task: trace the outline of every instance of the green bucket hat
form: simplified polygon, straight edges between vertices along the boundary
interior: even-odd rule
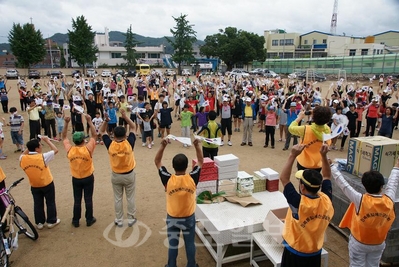
[[[82,141],[85,139],[85,135],[84,132],[75,132],[72,137],[72,139],[75,144],[79,144],[83,142]]]

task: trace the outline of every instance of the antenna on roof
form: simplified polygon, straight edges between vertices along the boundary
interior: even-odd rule
[[[330,33],[334,35],[336,35],[337,21],[338,4],[338,0],[334,0],[334,5],[333,12],[331,20]]]

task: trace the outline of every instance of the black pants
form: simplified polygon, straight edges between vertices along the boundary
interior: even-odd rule
[[[93,204],[92,199],[94,188],[94,176],[93,174],[88,177],[80,179],[72,177],[72,180],[74,199],[73,217],[72,222],[74,223],[78,223],[81,217],[81,211],[82,209],[81,207],[82,197],[84,193],[85,209],[86,209],[85,213],[85,217],[87,222],[91,222],[93,219]]]
[[[48,135],[46,124],[45,118],[43,113],[40,112],[39,114],[41,127],[42,127],[44,131],[44,135],[48,136],[46,135]]]
[[[299,256],[291,252],[286,248],[284,248],[281,265],[281,267],[320,267],[321,265],[321,253],[317,255],[308,257]]]
[[[355,137],[356,133],[356,129],[355,128],[351,128],[350,130],[349,128],[350,134],[350,138],[351,138]],[[341,140],[341,148],[343,148],[347,139],[348,136],[347,135],[343,135],[342,139]]]
[[[358,137],[359,137],[359,136],[361,129],[362,125],[362,121],[357,121],[356,133],[355,136]]]
[[[216,155],[217,157],[218,153],[218,148],[212,148],[202,147],[203,155],[203,157],[207,157],[212,159],[213,160]]]
[[[374,136],[375,128],[376,128],[377,118],[368,118],[367,116],[366,131],[366,136]]]
[[[269,142],[269,137],[271,140],[271,146],[274,147],[275,145],[275,137],[274,139],[275,131],[275,126],[265,126],[265,132],[266,136],[265,141],[265,145],[268,146]]]
[[[28,138],[31,140],[37,138],[37,135],[40,135],[40,120],[29,120],[30,137]]]
[[[101,117],[104,118],[104,109],[102,104],[98,104],[97,102],[96,107],[97,111],[101,113]]]
[[[48,137],[51,138],[52,138],[51,132],[52,130],[53,136],[54,137],[56,138],[57,136],[55,124],[55,119],[46,119],[45,121],[46,125],[46,129]]]
[[[31,187],[31,191],[33,196],[34,206],[34,215],[36,224],[42,223],[43,224],[46,222],[51,224],[57,222],[57,216],[55,198],[55,187],[52,181],[49,185],[42,187],[34,188],[36,187]],[[45,216],[44,207],[44,199],[46,200],[47,212],[47,221]]]
[[[8,100],[2,100],[1,102],[3,111],[4,113],[8,113]]]
[[[290,145],[291,139],[292,137],[293,139],[293,145],[299,144],[298,143],[298,137],[294,135],[292,135],[288,130],[287,132],[286,141],[284,147],[286,149],[288,149]]]
[[[228,134],[228,135],[232,135],[232,122],[231,118],[229,118],[223,119],[222,117],[221,122],[221,131],[223,136],[226,135],[226,129]]]

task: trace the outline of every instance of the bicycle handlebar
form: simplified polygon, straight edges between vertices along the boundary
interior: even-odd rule
[[[9,188],[17,186],[23,179],[24,181],[24,178],[20,178],[20,179],[12,183],[11,187]]]

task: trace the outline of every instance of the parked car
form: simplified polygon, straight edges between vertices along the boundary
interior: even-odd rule
[[[184,76],[189,75],[190,76],[191,75],[191,71],[188,69],[183,69],[182,72],[183,77]]]
[[[326,81],[327,79],[324,75],[316,72],[312,73],[310,73],[308,74],[308,78],[316,81],[321,82]],[[306,79],[306,74],[308,73],[304,72],[298,75],[298,79],[302,79],[300,80]]]
[[[121,69],[120,69],[118,70],[117,70],[116,74],[118,74],[122,76],[126,75],[125,74],[125,71]]]
[[[263,69],[261,68],[257,68],[249,72],[251,75],[263,75]]]
[[[111,71],[109,70],[103,70],[101,74],[102,77],[111,77],[112,75]]]
[[[297,79],[298,77],[301,73],[302,72],[294,72],[288,75],[289,80],[290,79]]]
[[[136,70],[133,70],[129,69],[128,71],[127,69],[126,76],[129,77],[136,77],[137,74]]]
[[[40,79],[40,72],[37,70],[29,70],[28,73],[28,79]]]
[[[97,71],[94,69],[87,69],[86,72],[86,76],[89,77],[93,77],[97,76]]]
[[[279,75],[273,71],[267,69],[263,69],[263,76],[269,78],[277,78]]]
[[[164,73],[166,77],[167,76],[171,76],[176,75],[176,72],[172,69],[166,69]]]
[[[245,78],[250,76],[249,73],[244,70],[240,69],[234,69],[230,72],[229,76],[233,76],[234,74],[234,76],[243,77]]]
[[[58,79],[60,79],[62,75],[62,72],[58,70],[52,70],[47,72],[47,76],[54,78],[55,77]]]
[[[73,70],[71,74],[72,77],[77,77],[77,76],[81,77],[82,75],[81,76],[81,71],[79,70]]]
[[[18,79],[19,74],[17,70],[15,69],[8,69],[7,68],[6,73],[5,75],[7,79]]]

